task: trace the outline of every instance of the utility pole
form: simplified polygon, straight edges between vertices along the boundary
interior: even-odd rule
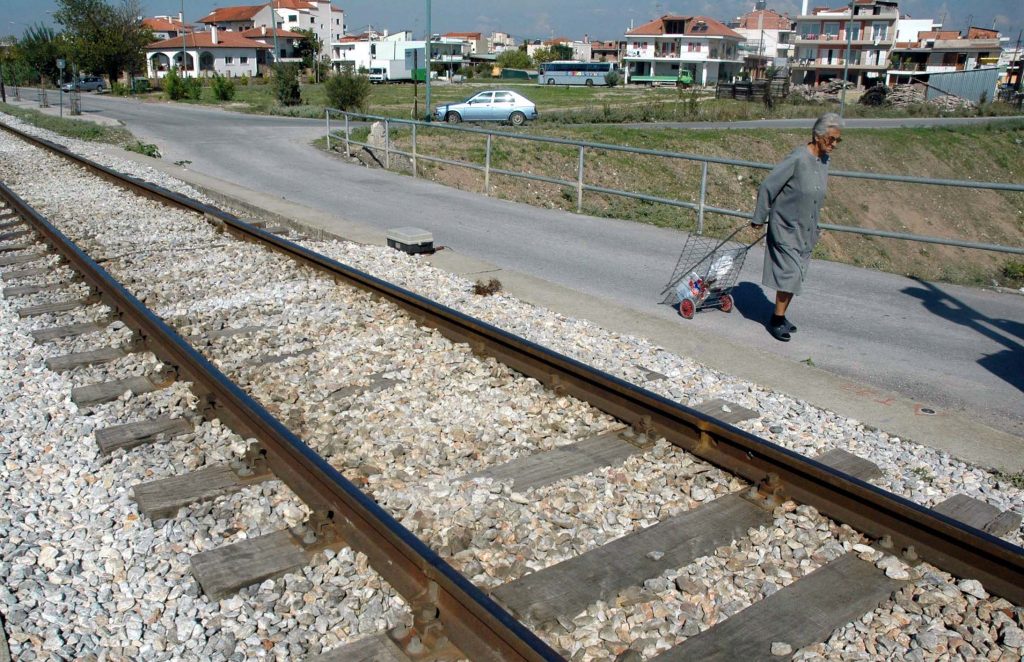
[[[848,81],[849,63],[851,55],[853,29],[854,7],[854,0],[850,0],[849,5],[850,14],[846,24],[847,42],[844,64],[843,85],[841,92],[840,105],[840,116],[843,116],[845,109],[846,85]]]
[[[181,0],[182,35],[182,56],[181,67],[183,75],[186,70],[187,57],[186,50],[187,45],[186,40],[186,36],[184,12],[184,0]]]
[[[274,62],[276,63],[279,56],[278,39],[276,6],[275,8],[276,0],[271,3],[272,24],[273,28],[274,48]]]
[[[431,13],[431,0],[426,0],[426,33],[427,31],[425,46],[425,95],[426,117],[428,122],[432,120],[431,93],[430,81],[431,77],[431,70],[432,50],[431,46],[432,38]]]

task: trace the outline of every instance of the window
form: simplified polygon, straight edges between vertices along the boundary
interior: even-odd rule
[[[688,42],[688,52],[701,52],[701,44],[698,42]]]
[[[839,22],[824,22],[822,33],[833,39],[837,38],[839,34]]]
[[[283,58],[287,57],[287,50],[285,49],[280,49],[280,57]]]
[[[225,64],[233,64],[233,56],[225,56]]]
[[[872,39],[877,40],[884,40],[888,39],[888,22],[874,22],[872,25]]]
[[[290,22],[297,22],[298,20],[298,16],[296,15],[289,15],[287,20]]]
[[[240,56],[239,61],[240,59],[240,64],[247,64],[248,62],[248,57],[246,56]]]

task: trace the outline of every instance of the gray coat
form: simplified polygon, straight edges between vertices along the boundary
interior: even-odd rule
[[[828,155],[818,158],[811,154],[805,144],[794,150],[776,166],[760,185],[752,223],[759,225],[768,222],[767,243],[762,280],[764,286],[780,291],[799,294],[809,266],[811,253],[818,240],[819,213],[825,197],[828,172]]]

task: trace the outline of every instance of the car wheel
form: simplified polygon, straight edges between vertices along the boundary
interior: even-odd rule
[[[519,111],[515,111],[509,115],[509,122],[514,126],[521,126],[525,123],[526,119],[525,114]]]
[[[445,117],[445,121],[450,124],[457,124],[461,122],[462,118],[460,114],[453,111],[449,111]]]
[[[555,84],[555,80],[553,78],[549,78],[548,80],[547,78],[547,85],[553,85]]]
[[[587,79],[585,82],[585,86],[589,87],[593,87],[594,85],[594,83],[592,79]]]

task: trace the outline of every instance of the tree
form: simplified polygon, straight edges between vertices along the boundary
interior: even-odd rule
[[[319,80],[321,61],[321,54],[323,50],[323,43],[313,29],[297,29],[296,32],[301,34],[305,37],[296,45],[296,54],[302,58],[302,63],[304,68],[315,69],[315,75]]]
[[[535,50],[532,57],[538,66],[544,63],[556,60],[557,58],[551,49],[547,48],[540,48]]]
[[[572,47],[561,44],[557,44],[552,46],[550,50],[554,55],[554,60],[572,60],[574,55]]]
[[[20,57],[27,65],[33,69],[40,78],[56,83],[59,78],[59,71],[55,60],[65,55],[65,44],[57,33],[51,28],[40,23],[27,29],[18,43],[17,51]]]
[[[519,50],[506,50],[497,56],[496,61],[497,66],[504,68],[517,69],[528,69],[532,67],[533,63],[530,57],[525,51]]]
[[[297,105],[301,104],[301,93],[298,80],[298,66],[292,63],[279,64],[273,65],[273,80],[275,95],[279,103],[285,106]]]
[[[113,83],[126,70],[131,74],[141,69],[144,59],[144,47],[153,41],[152,32],[141,23],[143,10],[140,0],[121,0],[121,4],[116,7],[107,4],[106,0],[58,0],[58,8],[53,17],[63,28],[69,43],[69,54],[81,69],[97,73],[105,73]]]
[[[371,84],[367,76],[354,73],[350,67],[345,67],[341,72],[326,79],[324,89],[329,106],[342,110],[363,109],[371,91]]]
[[[528,69],[534,65],[534,61],[528,56],[524,50],[508,50],[498,55],[497,64],[503,69]]]

